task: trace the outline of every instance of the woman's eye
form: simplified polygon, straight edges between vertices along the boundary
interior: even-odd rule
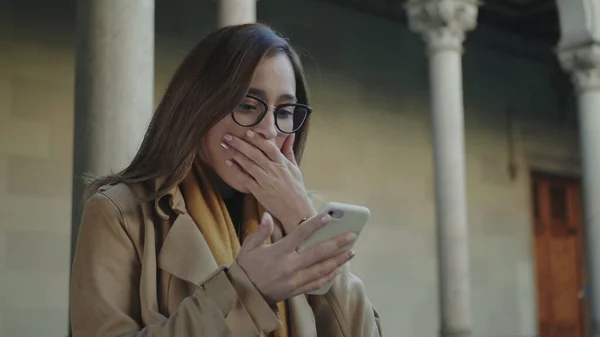
[[[238,105],[238,109],[248,111],[253,111],[257,110],[257,107],[255,105],[246,103],[242,103]]]
[[[293,109],[289,110],[290,109],[279,109],[277,113],[278,118],[286,118],[291,116],[294,114]]]

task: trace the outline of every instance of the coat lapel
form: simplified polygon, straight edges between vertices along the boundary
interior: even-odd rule
[[[155,201],[155,209],[159,217],[166,221],[173,221],[172,225],[168,228],[158,255],[157,267],[178,278],[198,286],[218,268],[212,253],[205,239],[186,209],[184,200],[179,187],[175,187]],[[162,177],[155,181],[155,192],[159,189],[166,179]]]
[[[164,271],[182,280],[198,286],[209,277],[219,267],[216,262],[205,239],[195,223],[185,208],[185,204],[178,187],[168,194],[169,198],[168,205],[175,214],[169,215],[160,209],[159,202],[155,205],[158,213],[161,218],[168,221],[170,216],[176,217],[168,231],[158,254],[157,266]],[[315,317],[305,295],[301,295],[293,298],[288,301],[291,337],[317,337]],[[284,235],[279,224],[275,229],[272,239],[273,243],[281,239]]]
[[[204,238],[191,217],[186,213],[182,213],[177,216],[168,232],[158,255],[158,267],[163,270],[183,280],[200,286],[202,282],[214,272],[218,267]]]

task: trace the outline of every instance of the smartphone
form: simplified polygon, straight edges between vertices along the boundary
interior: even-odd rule
[[[319,214],[329,212],[331,219],[326,225],[315,232],[300,246],[303,248],[309,248],[317,244],[324,242],[344,233],[353,232],[357,234],[357,239],[368,220],[370,216],[370,210],[366,207],[341,203],[335,202],[327,202],[320,209]],[[333,282],[333,280],[321,288],[309,293],[311,295],[322,295],[327,293]],[[346,248],[352,248],[356,241]]]

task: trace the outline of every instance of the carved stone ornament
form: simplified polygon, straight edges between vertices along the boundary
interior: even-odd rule
[[[563,69],[570,73],[574,84],[577,91],[596,90],[600,90],[600,42],[593,42],[584,46],[560,50],[559,49],[558,56]]]
[[[408,17],[409,26],[412,30],[421,35],[427,44],[430,52],[441,50],[456,50],[462,52],[462,44],[465,38],[465,33],[475,28],[477,23],[477,17],[479,2],[475,0],[408,0],[405,6]]]

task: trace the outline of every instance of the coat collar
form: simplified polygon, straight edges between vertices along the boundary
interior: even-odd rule
[[[177,215],[169,230],[158,256],[157,266],[164,271],[178,278],[195,285],[199,286],[219,269],[204,238],[189,214],[185,213]],[[298,337],[317,337],[316,323],[313,311],[305,295],[300,295],[289,299],[288,304],[290,322],[291,336]],[[281,239],[284,233],[276,226],[272,239]]]
[[[216,262],[205,239],[190,215],[186,213],[182,213],[177,215],[168,231],[158,254],[158,267],[176,277],[196,285],[201,285],[202,281],[207,279],[218,267]]]
[[[177,214],[187,214],[185,203],[183,196],[178,186],[175,186],[164,194],[159,196],[154,200],[154,204],[155,210],[158,215],[161,219],[166,220],[170,218],[173,211]],[[154,192],[157,192],[162,186],[166,180],[166,177],[160,177],[155,179],[152,187]]]
[[[178,278],[199,286],[219,268],[205,239],[191,217],[187,212],[184,199],[179,187],[175,187],[153,201],[157,215],[164,220],[172,220],[172,224],[168,229],[161,248],[158,254],[157,267]],[[315,318],[306,296],[301,295],[289,299],[289,312],[292,336],[307,337],[317,337]],[[274,242],[283,238],[284,234],[280,226],[275,226],[272,238]],[[154,183],[153,187],[155,192],[164,184],[165,178],[158,178]]]
[[[158,267],[180,279],[198,285],[218,268],[215,260],[206,241],[198,227],[187,211],[184,198],[178,186],[176,186],[164,194],[157,197],[154,202],[155,211],[162,220],[170,220],[162,246],[158,254]],[[159,177],[154,182],[154,192],[158,191],[165,181],[166,177]]]

